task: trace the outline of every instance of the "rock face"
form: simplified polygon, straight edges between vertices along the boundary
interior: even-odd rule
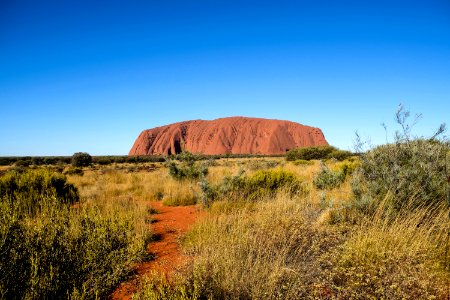
[[[322,131],[318,128],[302,125],[298,123],[287,121],[257,118],[237,117],[229,117],[209,121],[199,120],[185,121],[142,131],[130,151],[128,155],[165,155],[176,154],[184,150],[194,153],[200,153],[209,155],[224,154],[263,154],[267,155],[282,154],[291,149],[301,147],[328,145]]]

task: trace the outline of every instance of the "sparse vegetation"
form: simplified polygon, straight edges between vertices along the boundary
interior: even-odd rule
[[[145,201],[161,201],[166,205],[184,205],[202,202],[206,213],[180,242],[184,252],[192,258],[169,278],[157,272],[142,280],[133,299],[443,299],[450,294],[450,198],[449,191],[450,157],[448,140],[438,138],[443,126],[431,139],[411,137],[410,126],[403,126],[393,143],[373,148],[356,156],[340,155],[334,147],[304,150],[306,154],[287,161],[283,158],[229,158],[206,160],[201,156],[185,153],[172,158],[168,163],[102,164],[83,169],[84,175],[80,176],[66,167],[66,176],[43,170],[42,166],[28,167],[36,170],[8,173],[0,177],[1,206],[0,257],[0,298],[56,298],[86,298],[105,297],[129,269],[130,265],[141,257],[148,234],[144,228],[153,226],[151,214],[156,212]],[[61,201],[50,185],[43,190],[30,183],[42,171],[44,182],[52,182],[51,178],[60,178],[68,186],[72,185],[79,198]],[[39,203],[39,210],[19,209],[21,201],[28,203],[25,207]],[[400,126],[408,120],[403,111],[397,114]]]
[[[63,171],[63,174],[68,175],[77,175],[82,176],[84,173],[83,169],[79,167],[71,167]]]
[[[363,197],[370,197],[371,201],[383,199],[388,193],[392,193],[392,201],[393,208],[398,209],[402,206],[414,203],[414,206],[423,206],[432,205],[446,201],[447,191],[446,156],[450,149],[450,145],[445,142],[431,140],[420,139],[408,142],[400,141],[395,142],[397,143],[380,146],[366,153],[362,156],[363,164],[354,181],[354,190],[355,194],[359,199]]]
[[[293,161],[293,164],[299,166],[312,165],[314,162],[310,160],[298,159],[297,159]]]
[[[315,147],[311,147],[297,148],[291,150],[286,153],[286,161],[307,160],[312,160],[335,159],[341,161],[354,155],[348,151],[340,150],[332,146],[319,146]]]
[[[111,198],[93,202],[89,201],[82,195],[80,203],[73,207],[73,203],[79,199],[79,193],[73,184],[67,182],[63,175],[44,170],[30,170],[20,174],[14,172],[1,176],[0,197],[0,269],[0,299],[54,299],[58,298],[91,299],[105,295],[126,275],[132,264],[143,255],[148,234],[144,229],[144,210],[132,200],[115,201]]]
[[[196,162],[196,157],[192,154],[188,152],[182,152],[177,158],[180,162],[178,163],[173,160],[167,160],[167,166],[169,170],[169,174],[175,179],[180,180],[193,180],[198,179],[207,175],[208,171],[208,167],[204,164]]]
[[[338,169],[340,170],[334,171],[330,170],[326,165],[322,163],[320,172],[315,176],[313,182],[316,188],[321,190],[326,189],[330,189],[335,188],[342,184],[345,180],[346,174],[343,169]]]
[[[307,161],[306,156],[279,169],[246,174],[226,175],[214,185],[207,181],[201,181],[203,196],[208,205],[209,216],[195,226],[184,240],[184,250],[196,257],[190,267],[181,272],[173,284],[169,283],[160,278],[151,278],[151,283],[144,284],[136,299],[270,299],[340,299],[385,298],[389,299],[422,298],[443,299],[450,294],[450,257],[449,253],[450,209],[446,202],[449,198],[448,143],[444,140],[412,138],[399,140],[399,134],[394,144],[377,147],[357,157],[344,157],[319,164]],[[273,189],[267,198],[264,193],[253,193],[258,185],[264,187],[275,172],[285,169],[295,172],[295,177],[308,180],[309,194],[301,193],[292,194],[283,189]],[[315,155],[322,150],[313,149],[309,154]],[[321,152],[320,159],[331,158]]]
[[[255,160],[249,160],[248,164],[247,166],[249,170],[253,171],[260,170],[269,169],[277,167],[280,163],[279,161],[266,159],[259,159]]]
[[[379,146],[361,155],[362,164],[353,181],[353,190],[357,201],[379,202],[387,197],[391,200],[389,207],[398,210],[403,206],[418,207],[423,207],[437,205],[448,202],[448,179],[449,173],[447,161],[450,150],[450,143],[445,140],[436,139],[445,129],[445,125],[441,126],[433,137],[427,139],[423,138],[412,138],[410,131],[414,124],[407,124],[409,113],[400,108],[397,114],[397,120],[403,130],[396,133],[395,143]]]
[[[52,203],[68,204],[72,204],[79,200],[77,188],[72,184],[68,183],[65,176],[46,170],[28,170],[24,172],[10,171],[0,178],[0,198],[3,203],[7,204],[12,208],[18,216],[27,215],[33,215],[43,207],[50,199]]]
[[[386,299],[424,299],[429,298],[445,299],[449,294],[449,270],[448,266],[450,262],[447,251],[449,246],[448,235],[450,228],[449,216],[450,210],[442,207],[432,217],[429,209],[418,209],[411,213],[409,208],[404,209],[392,219],[381,216],[385,210],[382,203],[377,209],[378,213],[372,218],[366,219],[366,223],[361,225],[344,244],[337,258],[336,263],[330,274],[335,290],[339,289],[339,295],[343,298],[358,298],[362,295],[367,298]]]
[[[224,200],[222,199],[237,201],[235,200],[244,199],[247,201],[252,201],[274,196],[276,192],[282,189],[292,195],[299,193],[306,193],[306,188],[298,178],[291,172],[281,169],[277,169],[273,170],[260,170],[250,175],[244,175],[244,171],[240,171],[236,176],[225,176],[219,184],[215,185],[210,185],[207,181],[203,181],[200,183],[203,193],[202,198],[204,204],[208,205],[215,200]]]

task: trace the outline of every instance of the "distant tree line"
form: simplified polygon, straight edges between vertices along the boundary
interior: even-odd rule
[[[336,147],[330,146],[318,146],[312,147],[296,148],[291,150],[286,153],[286,160],[290,161],[303,160],[316,160],[331,159],[335,159],[341,161],[355,155],[355,154],[349,151],[337,149]]]
[[[72,164],[73,160],[73,156],[24,156],[20,157],[19,156],[15,157],[0,157],[0,166],[15,165],[22,166],[27,167],[25,166],[36,165],[36,166],[43,165],[49,165]],[[154,162],[164,162],[166,157],[160,156],[92,156],[92,163],[97,164],[106,165],[114,163],[131,163]]]
[[[131,156],[125,155],[91,156],[87,153],[83,152],[78,152],[71,156],[20,156],[0,157],[0,166],[13,165],[23,167],[45,165],[67,165],[72,164],[76,166],[82,166],[92,164],[108,165],[111,164],[157,162],[164,162],[168,159],[173,160],[182,160],[183,153],[172,155],[149,155]],[[304,160],[333,158],[342,160],[355,154],[348,151],[343,151],[331,146],[323,146],[321,147],[312,147],[292,149],[285,154],[274,155],[252,154],[220,154],[216,155],[192,154],[192,160],[205,160],[229,158],[251,158],[274,157],[286,157],[287,160],[291,160],[306,159]],[[83,153],[88,154],[91,159],[88,159],[89,163],[78,162],[83,160]]]
[[[20,156],[0,157],[0,166],[15,165],[25,167],[33,165],[37,166],[42,165],[67,165],[72,164],[73,158],[77,153],[72,156]],[[92,163],[94,164],[107,165],[115,163],[121,164],[122,163],[134,163],[157,162],[164,162],[167,160],[165,159],[180,160],[180,154],[175,155],[164,156],[160,155],[130,156],[125,155],[121,156],[112,155],[108,156],[92,156]],[[227,154],[215,155],[193,154],[193,160],[203,160],[227,158],[241,158],[264,157],[282,157],[285,155],[272,155],[250,154]]]

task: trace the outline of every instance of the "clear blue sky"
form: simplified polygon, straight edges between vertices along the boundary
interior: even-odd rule
[[[380,123],[387,123],[390,137],[395,132],[394,114],[399,103],[424,116],[416,129],[417,134],[430,135],[440,123],[450,124],[450,0],[400,1],[68,1],[0,1],[0,156],[19,155],[71,155],[75,152],[85,151],[95,155],[126,155],[141,130],[184,120],[217,118],[231,116],[247,116],[289,120],[321,128],[330,144],[351,150],[356,129],[375,144],[386,142],[385,133]]]

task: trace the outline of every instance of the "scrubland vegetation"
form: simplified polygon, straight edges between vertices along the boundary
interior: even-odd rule
[[[135,262],[143,258],[146,242],[151,236],[145,222],[147,216],[146,205],[123,191],[115,190],[113,177],[104,182],[105,177],[98,179],[94,173],[78,178],[72,178],[70,184],[64,175],[52,172],[45,169],[23,171],[21,174],[14,170],[0,178],[0,254],[0,299],[92,299],[98,297],[104,297],[122,280]],[[139,191],[137,186],[128,192]]]
[[[150,216],[148,201],[162,201],[167,205],[200,204],[206,213],[180,242],[185,253],[193,258],[169,279],[154,272],[142,280],[133,299],[447,299],[450,294],[450,143],[438,135],[428,139],[411,137],[410,132],[403,130],[392,143],[376,147],[355,156],[330,154],[339,150],[308,149],[295,152],[309,154],[289,158],[226,158],[214,160],[199,160],[186,152],[177,160],[136,165],[93,165],[81,168],[83,172],[66,173],[68,177],[41,169],[9,173],[1,177],[0,295],[4,298],[86,298],[105,297],[135,263],[144,258],[144,245],[149,238]],[[310,154],[322,152],[320,159]]]

